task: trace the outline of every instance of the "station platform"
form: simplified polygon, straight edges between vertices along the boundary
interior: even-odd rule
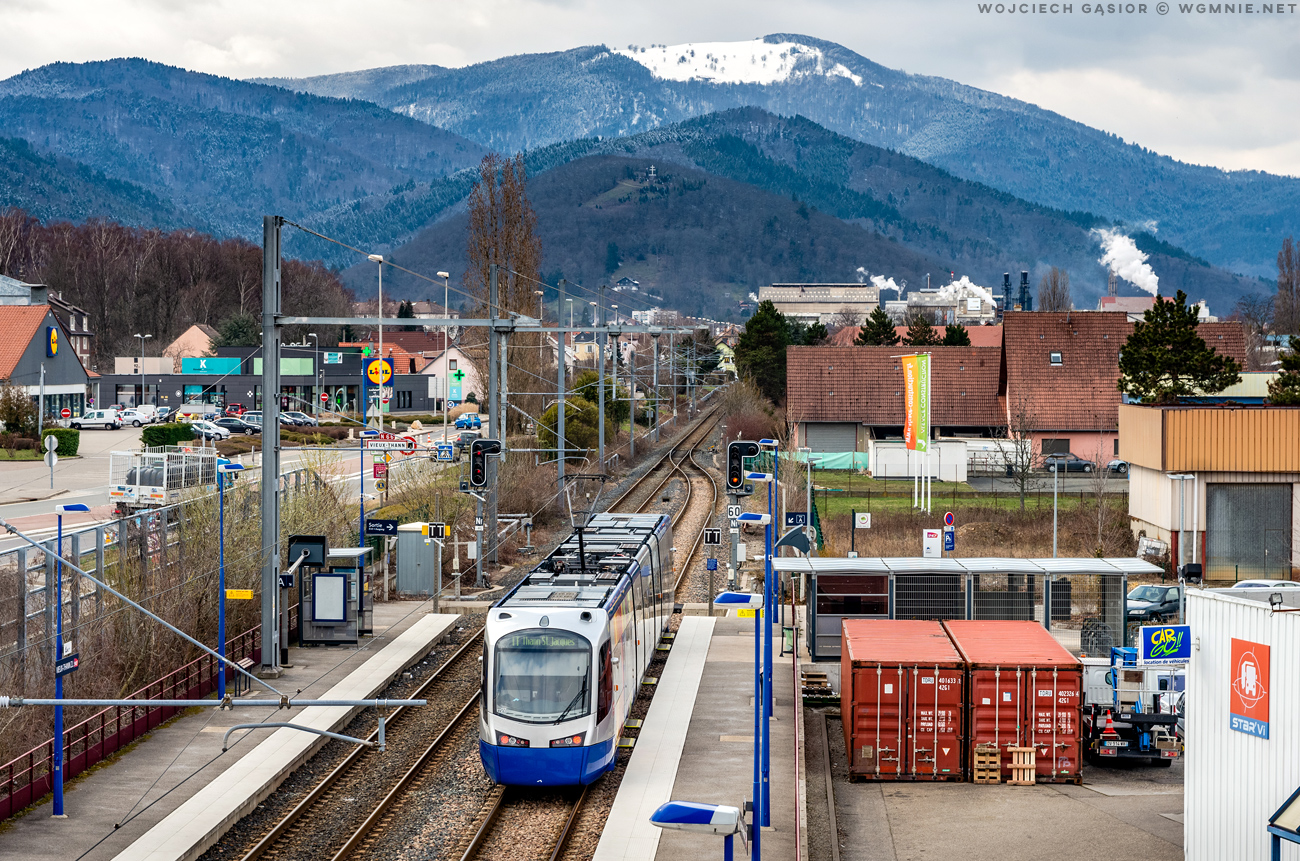
[[[755,625],[753,619],[687,616],[683,619],[594,856],[595,861],[672,861],[688,858],[722,857],[722,838],[659,829],[651,824],[648,817],[663,803],[671,799],[741,806],[753,795],[754,651]],[[774,711],[771,723],[771,827],[762,829],[763,858],[796,858],[796,817],[802,819],[805,800],[802,760],[796,767],[795,731],[803,716],[796,693],[793,656],[780,657],[780,628],[774,625]]]
[[[336,731],[352,720],[352,709],[311,707],[287,712],[239,705],[229,712],[208,707],[159,727],[112,763],[95,768],[71,783],[65,789],[65,819],[52,819],[50,799],[9,823],[0,836],[0,861],[83,861],[191,859],[201,854],[234,822],[261,802],[298,766],[328,740],[321,736],[287,729],[233,733],[229,752],[220,752],[225,729],[236,724],[264,721],[288,721]],[[430,614],[430,603],[390,602],[375,604],[375,635],[356,646],[290,649],[288,670],[270,684],[299,698],[371,699],[407,668],[421,659],[462,620],[457,614]],[[267,699],[269,692],[254,684],[249,698]]]

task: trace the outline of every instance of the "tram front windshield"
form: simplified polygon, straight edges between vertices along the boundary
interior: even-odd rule
[[[495,649],[493,697],[494,712],[502,717],[532,723],[557,723],[589,715],[591,708],[591,673],[592,651],[589,641],[573,633],[538,628],[519,631],[503,636],[498,642]]]

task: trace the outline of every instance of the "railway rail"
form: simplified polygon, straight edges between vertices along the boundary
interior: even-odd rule
[[[494,790],[478,820],[478,826],[458,857],[463,861],[500,857],[505,847],[524,848],[531,858],[557,860],[564,854],[587,795],[587,788],[562,790],[554,789],[545,790],[499,786]]]
[[[481,627],[460,646],[411,696],[430,699],[430,706],[418,709],[398,709],[386,720],[386,753],[381,754],[377,747],[357,746],[243,857],[244,861],[310,857],[340,859],[353,857],[366,849],[447,742],[474,715],[481,692],[478,659],[482,641]],[[471,687],[473,694],[455,702],[449,699],[457,688]],[[455,712],[448,720],[445,708],[436,708],[436,701],[453,706]],[[377,741],[377,730],[367,740]]]

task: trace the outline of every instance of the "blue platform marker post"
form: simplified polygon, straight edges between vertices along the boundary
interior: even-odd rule
[[[225,590],[224,541],[224,481],[227,473],[243,471],[244,465],[223,460],[217,464],[217,482],[219,501],[219,557],[217,652],[222,661],[219,665],[218,684],[218,700],[224,700],[226,695],[226,666],[224,662],[226,655],[225,610],[226,595]]]
[[[63,514],[67,513],[86,512],[90,510],[86,504],[65,504],[56,506],[58,524],[55,598],[56,608],[55,671],[55,700],[63,699],[63,681],[64,670],[61,665],[65,657],[62,629],[62,595]],[[53,817],[64,817],[64,736],[63,707],[56,704],[54,713],[53,754],[52,768],[53,772]],[[76,666],[75,659],[70,666],[73,670]]]
[[[747,607],[755,609],[755,704],[752,802],[753,806],[751,842],[753,847],[752,858],[756,861],[761,857],[761,836],[760,829],[763,796],[761,777],[762,747],[762,710],[763,695],[759,635],[763,612],[762,608],[764,596],[752,593],[722,592],[714,599],[715,605],[738,608]],[[742,513],[738,520],[745,522],[760,522],[771,519],[766,515]]]
[[[768,478],[768,507],[769,521],[765,528],[765,581],[764,674],[765,693],[764,697],[763,756],[762,771],[763,808],[762,827],[770,827],[770,768],[771,764],[770,747],[770,724],[774,705],[772,619],[776,614],[776,593],[772,563],[773,553],[773,540],[771,525],[774,513],[777,461],[779,454],[779,444],[776,439],[766,438],[758,441],[760,446],[771,450],[773,455],[773,473]]]
[[[669,801],[658,808],[650,817],[650,822],[660,828],[696,833],[720,835],[724,837],[724,861],[734,861],[733,835],[742,833],[740,810],[736,807],[685,801]],[[753,857],[759,858],[756,841]]]

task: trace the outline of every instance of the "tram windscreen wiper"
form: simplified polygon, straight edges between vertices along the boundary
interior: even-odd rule
[[[568,714],[585,699],[588,688],[588,675],[585,674],[583,680],[582,687],[576,696],[556,720],[557,724],[564,721]]]

